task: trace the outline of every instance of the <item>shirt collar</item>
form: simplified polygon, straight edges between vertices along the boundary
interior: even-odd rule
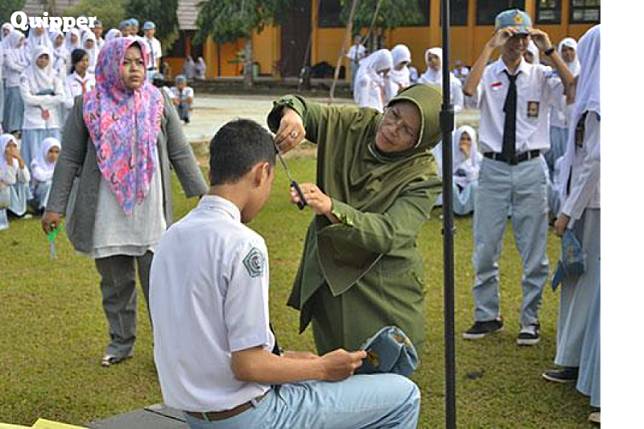
[[[500,56],[495,65],[495,70],[496,74],[502,74],[506,70],[511,74],[501,57]],[[526,75],[529,71],[530,64],[523,58],[521,58],[521,61],[515,72],[516,75],[519,71]]]
[[[228,200],[222,197],[214,195],[205,195],[200,199],[198,206],[199,209],[204,209],[221,211],[237,222],[241,222],[241,214],[239,208],[235,204]]]

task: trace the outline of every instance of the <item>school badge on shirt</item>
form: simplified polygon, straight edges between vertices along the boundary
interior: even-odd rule
[[[249,251],[249,253],[243,258],[243,263],[250,277],[253,278],[261,276],[264,272],[265,260],[264,256],[260,250],[254,247]]]
[[[539,114],[539,102],[537,101],[528,101],[527,106],[527,117],[530,118],[538,118]]]

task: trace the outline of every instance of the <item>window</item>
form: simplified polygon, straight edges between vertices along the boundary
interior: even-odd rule
[[[450,26],[467,26],[468,18],[468,0],[450,0]],[[442,10],[441,12],[441,18],[442,16]]]
[[[430,25],[430,0],[418,0],[418,11],[421,16],[421,21],[417,24],[411,25],[416,27],[420,26],[422,27]]]
[[[536,23],[541,24],[561,24],[561,0],[538,0],[536,4],[536,15],[537,13]]]
[[[517,8],[525,11],[525,0],[477,0],[476,23],[478,25],[494,25],[496,16],[501,12],[507,9],[513,9]]]
[[[342,6],[339,0],[319,0],[319,6],[318,26],[322,28],[344,27],[344,24],[341,22],[340,17],[342,10]]]
[[[571,0],[570,15],[570,23],[600,23],[600,0]]]
[[[190,45],[190,55],[195,59],[203,55],[203,45],[197,45],[193,40],[195,36],[195,31],[191,30],[179,30],[179,36],[170,50],[166,54],[166,56],[171,57],[176,57],[185,58],[187,55],[186,47],[186,43]]]

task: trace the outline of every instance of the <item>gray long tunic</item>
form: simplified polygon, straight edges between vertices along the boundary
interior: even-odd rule
[[[98,203],[99,188],[102,176],[97,164],[95,147],[90,137],[82,116],[83,110],[82,96],[78,96],[75,101],[73,109],[68,118],[63,131],[62,150],[54,171],[52,187],[46,210],[61,214],[65,213],[74,180],[78,175],[78,191],[69,212],[66,227],[68,237],[76,250],[90,255],[93,247],[94,228]],[[192,149],[185,138],[177,113],[169,99],[164,94],[164,112],[157,143],[163,191],[163,206],[166,225],[170,226],[172,222],[172,194],[170,164],[172,164],[187,197],[199,196],[207,193],[208,187],[198,166]]]

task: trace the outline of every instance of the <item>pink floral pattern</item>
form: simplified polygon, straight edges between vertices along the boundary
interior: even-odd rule
[[[84,94],[83,118],[96,149],[98,167],[127,216],[132,214],[135,206],[143,201],[149,191],[152,178],[155,171],[156,144],[161,125],[164,103],[162,93],[146,80],[139,89],[133,91],[127,88],[120,77],[120,72],[126,51],[133,43],[138,43],[141,48],[144,64],[147,64],[148,49],[136,37],[114,38],[106,42],[99,54],[96,69],[96,88]]]

